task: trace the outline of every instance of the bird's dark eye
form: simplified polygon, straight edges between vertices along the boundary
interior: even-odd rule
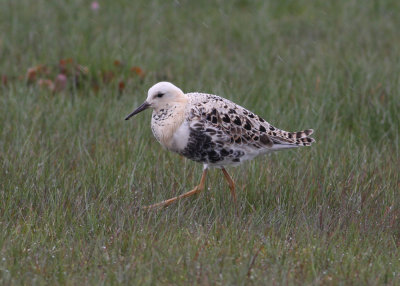
[[[156,95],[159,99],[160,98],[163,97],[164,93],[161,93],[161,92]]]

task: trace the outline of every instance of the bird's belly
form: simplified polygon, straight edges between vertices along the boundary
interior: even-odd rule
[[[210,167],[215,166],[237,165],[244,161],[252,158],[257,155],[252,152],[245,147],[239,148],[228,143],[225,138],[213,136],[208,133],[201,130],[197,130],[194,128],[189,128],[189,132],[184,133],[189,135],[187,141],[186,139],[184,149],[178,152],[182,155],[194,161],[203,163],[209,165]]]
[[[251,160],[260,155],[262,155],[266,153],[264,152],[259,152],[252,150],[246,150],[246,147],[241,150],[235,150],[235,148],[233,148],[233,153],[228,155],[229,156],[222,157],[220,161],[212,162],[208,162],[208,163],[210,167],[237,166],[241,164],[246,161]],[[229,152],[231,152],[230,149]]]

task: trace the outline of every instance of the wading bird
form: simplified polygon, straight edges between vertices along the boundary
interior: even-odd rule
[[[229,185],[234,202],[236,203],[235,183],[225,169],[225,166],[238,165],[259,155],[275,151],[311,145],[315,140],[309,136],[313,133],[312,129],[296,132],[289,132],[276,128],[259,116],[227,99],[215,95],[200,93],[183,93],[181,89],[168,82],[159,82],[149,89],[146,101],[124,119],[127,120],[142,111],[149,108],[153,109],[151,124],[152,132],[159,143],[167,149],[199,163],[203,163],[203,172],[199,185],[192,190],[176,197],[145,207],[150,208],[166,206],[180,199],[191,196],[202,191],[204,188],[207,171],[209,167],[220,168]]]

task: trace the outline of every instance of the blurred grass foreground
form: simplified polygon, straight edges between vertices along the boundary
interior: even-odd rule
[[[80,285],[84,284],[171,285],[366,285],[400,285],[400,175],[399,135],[400,127],[400,1],[390,1],[190,1],[53,1],[3,0],[0,6],[0,285]],[[281,128],[294,131],[313,127],[317,142],[312,147],[265,156],[230,170],[238,186],[238,216],[220,172],[211,171],[205,193],[159,211],[150,212],[138,210],[141,206],[183,193],[198,183],[201,166],[162,149],[150,132],[150,113],[144,113],[128,123],[123,118],[143,101],[150,86],[161,80],[171,81],[186,92],[198,91],[218,94],[243,105]]]

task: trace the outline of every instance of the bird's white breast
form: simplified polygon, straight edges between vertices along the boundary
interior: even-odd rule
[[[183,121],[183,123],[177,128],[172,137],[171,144],[171,149],[174,151],[178,151],[176,152],[183,150],[187,145],[189,137],[190,132],[189,127],[187,121]]]

